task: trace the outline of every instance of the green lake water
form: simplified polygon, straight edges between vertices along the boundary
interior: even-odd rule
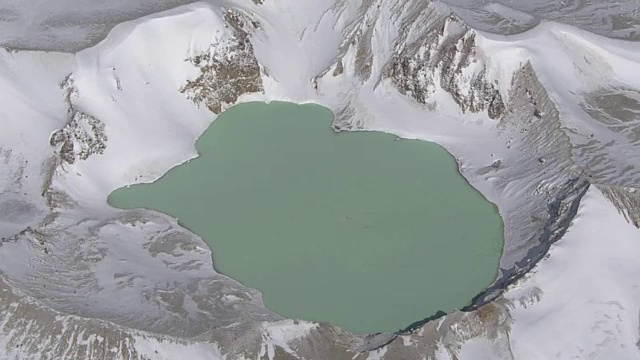
[[[414,140],[398,140],[396,136],[376,132],[334,133],[330,127],[333,117],[331,111],[319,106],[275,102],[242,104],[224,112],[196,142],[200,157],[173,169],[154,184],[136,185],[117,190],[110,195],[109,203],[122,209],[143,208],[153,209],[175,216],[185,226],[202,237],[212,247],[215,269],[250,287],[261,290],[266,307],[286,317],[329,322],[356,333],[393,332],[441,311],[448,312],[464,306],[495,278],[502,249],[502,222],[493,205],[486,200],[459,174],[454,159],[441,147],[433,143]]]

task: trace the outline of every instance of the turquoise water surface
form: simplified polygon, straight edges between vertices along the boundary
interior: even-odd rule
[[[286,317],[328,322],[357,333],[392,332],[440,311],[451,311],[465,305],[495,278],[502,249],[502,222],[493,205],[470,186],[458,172],[454,159],[441,147],[433,143],[414,140],[398,140],[396,136],[376,132],[334,133],[330,127],[333,117],[331,111],[319,106],[275,102],[242,104],[224,112],[196,142],[200,157],[173,169],[155,183],[118,189],[109,196],[109,203],[122,209],[143,208],[154,209],[177,217],[183,225],[202,237],[212,248],[215,269],[249,286],[262,290],[266,307]]]

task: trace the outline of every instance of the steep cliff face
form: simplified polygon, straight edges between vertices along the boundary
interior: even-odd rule
[[[61,85],[61,89],[66,92],[65,101],[68,105],[68,121],[65,127],[55,132],[51,135],[50,142],[51,146],[59,146],[59,155],[62,160],[68,164],[72,164],[78,160],[85,160],[90,156],[94,154],[101,154],[104,152],[108,138],[105,132],[105,126],[100,120],[88,114],[77,110],[73,104],[73,100],[79,96],[73,84],[73,78],[69,75]]]
[[[339,51],[340,55],[332,73],[335,77],[342,74],[345,66],[352,66],[355,77],[363,83],[371,80],[377,83],[389,79],[399,91],[423,105],[435,105],[434,94],[441,89],[449,94],[464,112],[487,112],[490,118],[497,119],[504,113],[505,104],[494,80],[489,78],[483,56],[476,52],[476,33],[465,24],[446,7],[439,3],[421,1],[385,2],[370,0],[362,3],[358,11],[358,18],[345,29],[345,39]],[[352,64],[345,64],[344,53],[353,52]]]
[[[434,8],[427,7],[410,22],[403,22],[401,33],[411,33],[417,40],[411,41],[401,38],[397,40],[393,56],[386,66],[384,77],[391,79],[399,91],[411,97],[421,104],[427,104],[434,93],[440,88],[450,94],[463,112],[476,112],[487,111],[489,118],[496,119],[502,116],[505,106],[495,83],[486,77],[486,66],[476,52],[475,33],[453,15],[446,15]]]
[[[260,24],[245,14],[237,10],[227,9],[224,14],[224,20],[232,30],[233,36],[225,39],[223,43],[216,43],[206,53],[200,54],[190,59],[193,65],[199,68],[202,73],[194,80],[188,80],[185,86],[180,91],[184,93],[197,104],[203,104],[215,114],[219,114],[225,106],[229,106],[237,101],[239,96],[249,93],[259,92],[263,90],[261,75],[261,70],[256,60],[250,40],[250,34],[258,29]]]
[[[621,85],[612,85],[604,86],[584,94],[584,100],[580,105],[589,118],[594,120],[592,128],[583,128],[573,130],[578,138],[574,147],[574,157],[586,170],[591,181],[599,187],[603,192],[625,215],[630,222],[634,223],[636,227],[640,226],[640,169],[637,165],[638,160],[637,149],[640,144],[640,92],[637,88]]]

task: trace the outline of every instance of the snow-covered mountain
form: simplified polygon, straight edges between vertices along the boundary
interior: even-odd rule
[[[71,1],[58,0],[41,4],[0,1],[3,16],[0,55],[1,123],[0,146],[0,358],[299,359],[443,359],[640,358],[639,333],[640,245],[640,195],[640,130],[640,51],[637,4],[619,2],[622,12],[594,1],[508,3],[431,2],[420,0],[235,0],[194,3],[141,1],[83,2],[74,11]],[[418,319],[404,333],[357,336],[330,325],[285,319],[263,307],[260,293],[214,271],[210,251],[202,240],[167,216],[147,210],[121,211],[108,206],[105,199],[112,190],[128,184],[154,181],[171,168],[197,155],[193,143],[217,115],[237,102],[279,100],[320,103],[335,112],[334,129],[346,131],[376,130],[437,142],[454,155],[466,180],[499,208],[505,227],[505,245],[499,278],[466,309],[435,319]]]

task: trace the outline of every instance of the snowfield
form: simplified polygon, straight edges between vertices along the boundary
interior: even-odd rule
[[[640,306],[636,300],[640,291],[638,280],[640,265],[628,257],[628,254],[638,254],[640,250],[640,235],[637,228],[627,222],[597,190],[591,190],[585,196],[572,226],[562,240],[555,245],[549,253],[549,257],[543,261],[519,283],[510,288],[504,296],[515,304],[511,336],[512,351],[515,358],[588,358],[596,356],[613,359],[639,359],[638,337]]]
[[[294,359],[455,359],[640,358],[640,263],[640,232],[635,225],[640,219],[640,72],[640,43],[611,39],[549,20],[517,35],[497,35],[471,29],[444,4],[419,1],[336,1],[235,1],[194,3],[118,24],[102,42],[76,53],[0,50],[0,232],[0,358]],[[285,319],[263,307],[260,293],[214,271],[210,251],[202,239],[178,226],[176,219],[147,210],[123,211],[109,207],[105,199],[114,188],[156,180],[171,168],[197,156],[194,142],[217,116],[210,110],[252,100],[320,103],[335,112],[334,128],[347,131],[378,131],[440,143],[458,160],[461,174],[490,201],[497,205],[505,224],[505,246],[496,283],[464,310],[421,324],[409,333],[355,336],[330,325]],[[531,25],[531,15],[495,3],[484,10]],[[238,72],[244,75],[232,81],[219,80]]]

